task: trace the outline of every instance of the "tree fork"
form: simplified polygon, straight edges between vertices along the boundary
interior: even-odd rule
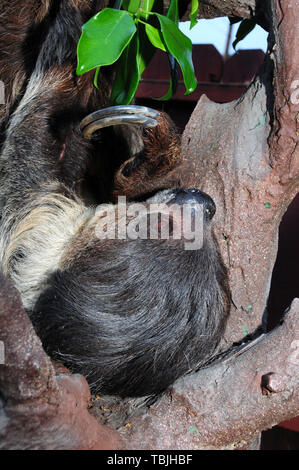
[[[88,398],[85,379],[74,376],[55,376],[53,369],[23,311],[13,290],[1,279],[2,292],[1,329],[7,335],[11,358],[9,368],[0,366],[1,398],[2,403],[0,436],[5,436],[7,447],[15,448],[16,442],[29,448],[58,448],[195,449],[252,448],[252,440],[260,431],[298,415],[299,349],[298,326],[299,300],[294,301],[284,323],[240,354],[224,360],[176,382],[170,394],[165,395],[142,416],[131,416],[114,432],[90,419],[86,409]],[[277,234],[281,217],[298,191],[299,182],[298,122],[299,110],[298,87],[299,39],[297,34],[299,23],[299,0],[270,0],[263,3],[270,28],[270,52],[260,73],[243,97],[236,101],[222,105],[210,102],[205,96],[201,98],[183,134],[182,150],[185,160],[182,168],[184,185],[195,186],[208,192],[215,200],[217,207],[215,232],[228,269],[232,294],[232,310],[222,349],[226,348],[260,325],[266,305],[277,248]],[[262,2],[210,0],[202,3],[218,14],[248,17],[256,15],[256,5]],[[66,430],[66,441],[62,441],[61,426]],[[28,441],[26,422],[30,429],[32,439]],[[36,403],[40,405],[33,420]],[[36,367],[37,362],[42,365],[42,371]]]

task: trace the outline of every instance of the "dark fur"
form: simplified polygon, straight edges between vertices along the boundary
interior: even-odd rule
[[[98,144],[90,144],[83,140],[78,130],[79,121],[90,112],[105,105],[107,98],[107,86],[105,80],[99,94],[92,86],[90,77],[75,78],[74,71],[76,42],[80,33],[80,26],[86,19],[87,6],[95,2],[82,2],[82,12],[77,1],[50,1],[33,24],[38,31],[39,21],[46,25],[35,59],[32,54],[30,74],[22,65],[20,50],[26,46],[22,37],[16,47],[18,73],[23,77],[22,85],[14,96],[10,93],[11,105],[6,110],[6,127],[0,165],[0,200],[3,207],[1,229],[2,268],[15,282],[47,352],[57,359],[61,359],[74,371],[83,373],[96,391],[125,396],[141,396],[162,392],[179,377],[200,367],[215,351],[224,330],[229,308],[229,294],[225,270],[214,239],[209,218],[205,219],[204,246],[200,251],[184,251],[181,241],[168,240],[98,240],[83,222],[89,216],[78,197],[95,152],[104,154],[108,147],[104,131]],[[179,140],[169,119],[163,114],[158,127],[145,132],[143,153],[124,162],[114,179],[113,194],[124,194],[130,199],[168,187],[174,179],[171,172],[179,162]],[[114,154],[114,164],[120,166],[126,155],[119,156],[121,145],[117,140],[118,155]],[[58,245],[61,225],[65,227],[64,243],[62,254]],[[24,19],[23,29],[29,32],[33,20],[29,14]],[[16,9],[21,2],[12,2]],[[11,106],[16,108],[14,115],[10,110]],[[7,6],[9,16],[13,11]]]

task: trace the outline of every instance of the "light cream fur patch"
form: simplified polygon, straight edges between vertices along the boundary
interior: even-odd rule
[[[12,279],[21,295],[24,307],[30,309],[34,304],[41,291],[46,287],[47,279],[50,274],[60,268],[64,252],[68,249],[72,239],[78,235],[81,229],[94,214],[94,209],[85,207],[79,200],[75,201],[59,194],[51,193],[36,197],[24,209],[25,213],[19,220],[12,222],[13,214],[6,220],[1,229],[0,236],[0,260],[3,273]]]

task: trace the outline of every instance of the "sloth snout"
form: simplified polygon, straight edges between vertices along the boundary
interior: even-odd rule
[[[212,198],[207,194],[203,192],[198,189],[192,188],[178,188],[173,191],[173,199],[169,202],[173,203],[193,205],[195,206],[198,204],[203,205],[203,209],[206,217],[211,220],[215,214],[216,208],[215,204]]]

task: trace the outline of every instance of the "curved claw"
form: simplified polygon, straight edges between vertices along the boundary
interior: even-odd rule
[[[121,124],[134,125],[141,125],[145,127],[155,127],[158,123],[157,119],[161,114],[157,111],[144,106],[126,105],[122,106],[115,106],[102,109],[94,112],[85,117],[80,124],[80,128],[82,133],[85,138],[90,139],[92,138],[93,133],[102,128]]]

